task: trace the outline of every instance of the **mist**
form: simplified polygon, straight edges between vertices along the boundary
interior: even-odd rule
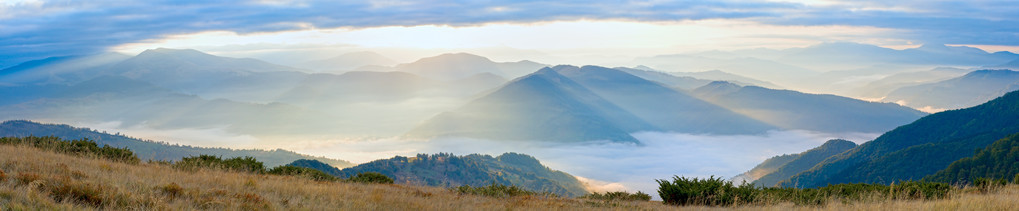
[[[656,179],[668,179],[674,175],[690,177],[720,176],[727,179],[752,168],[757,164],[770,157],[783,154],[798,153],[819,146],[829,139],[840,138],[860,143],[871,140],[879,135],[863,133],[831,134],[797,130],[773,131],[760,135],[726,135],[722,136],[655,132],[641,132],[633,134],[642,144],[597,141],[582,143],[559,143],[534,141],[514,142],[459,138],[442,138],[427,140],[418,140],[394,138],[362,140],[305,141],[288,143],[288,150],[346,160],[359,163],[396,156],[412,156],[422,152],[427,154],[445,152],[463,155],[475,153],[497,155],[507,152],[525,153],[536,157],[544,164],[553,169],[564,171],[578,177],[587,184],[591,190],[600,191],[622,190],[655,193],[657,188]]]

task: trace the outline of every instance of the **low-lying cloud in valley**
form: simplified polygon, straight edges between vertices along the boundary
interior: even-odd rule
[[[117,131],[133,136],[181,144],[211,147],[285,149],[307,154],[346,160],[356,163],[362,163],[399,156],[413,156],[420,153],[429,154],[443,152],[461,155],[476,153],[496,156],[506,152],[517,152],[534,156],[552,169],[564,171],[578,177],[594,191],[640,191],[654,194],[658,186],[654,179],[667,179],[673,176],[699,177],[720,176],[727,179],[750,169],[767,158],[783,154],[797,153],[819,146],[829,139],[839,138],[861,143],[874,139],[881,134],[859,133],[833,134],[799,130],[772,131],[758,135],[713,135],[655,132],[641,132],[632,134],[641,144],[600,141],[566,143],[533,141],[500,141],[464,138],[439,138],[428,140],[397,138],[336,139],[328,140],[318,139],[262,140],[248,135],[232,134],[217,128],[162,130],[140,127],[120,128],[117,122],[84,125],[98,130]]]
[[[771,131],[761,135],[727,135],[723,136],[652,132],[642,132],[633,134],[642,144],[603,142],[569,143],[557,143],[526,141],[513,142],[458,138],[443,138],[428,140],[387,139],[330,141],[310,141],[299,143],[291,143],[288,149],[310,154],[348,160],[358,163],[395,156],[412,156],[419,153],[429,153],[447,152],[461,155],[475,153],[497,155],[506,152],[517,152],[532,155],[551,168],[564,171],[583,178],[598,191],[621,189],[654,193],[657,187],[654,179],[665,179],[677,175],[691,177],[721,176],[727,178],[748,170],[765,159],[777,155],[801,152],[820,145],[831,138],[841,138],[861,143],[874,138],[880,134],[830,134],[807,131]]]

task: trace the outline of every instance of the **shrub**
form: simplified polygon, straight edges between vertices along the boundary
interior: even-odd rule
[[[477,187],[472,187],[468,185],[464,185],[451,190],[460,194],[466,194],[486,196],[493,197],[505,197],[524,196],[528,195],[551,196],[555,196],[554,194],[546,192],[541,193],[525,190],[516,186],[508,186],[492,182],[490,185]]]
[[[971,185],[981,192],[984,193],[994,190],[996,190],[1006,185],[1007,181],[1003,179],[976,178]]]
[[[346,180],[351,182],[366,183],[389,184],[395,183],[393,179],[387,176],[380,173],[374,172],[363,172],[351,177]]]
[[[335,181],[338,179],[333,176],[323,172],[319,170],[308,168],[285,165],[275,167],[267,171],[268,174],[280,175],[297,176],[305,177],[317,181]]]
[[[125,148],[118,148],[105,145],[99,147],[97,143],[86,138],[78,140],[65,141],[59,138],[50,136],[40,137],[29,136],[27,137],[0,137],[0,144],[15,145],[27,145],[45,150],[54,151],[62,153],[83,156],[94,156],[120,162],[131,163],[136,163],[140,162],[133,152]]]
[[[720,177],[716,178],[713,176],[707,179],[702,179],[694,178],[690,179],[683,177],[675,176],[672,182],[665,180],[656,180],[660,186],[658,192],[664,203],[675,205],[691,205],[726,206],[736,204],[746,204],[755,201],[759,190],[750,184],[743,184],[739,186],[733,186],[731,181],[726,181]]]
[[[672,181],[664,180],[656,180],[660,186],[658,191],[665,204],[680,205],[692,205],[725,206],[752,204],[765,204],[785,202],[791,202],[798,205],[822,205],[833,199],[840,201],[859,201],[876,198],[881,199],[915,199],[926,200],[947,198],[952,187],[944,183],[920,182],[909,181],[890,186],[877,184],[838,184],[817,188],[804,189],[792,188],[761,188],[746,184],[735,186],[730,182],[712,176],[707,179],[688,178],[675,176]]]
[[[910,181],[906,182],[903,182],[897,185],[892,185],[891,188],[892,193],[891,194],[894,199],[911,199],[930,200],[947,198],[949,193],[953,189],[950,185],[943,183],[925,182]],[[1001,180],[1003,186],[1005,180]]]
[[[221,169],[226,170],[261,174],[265,172],[265,168],[263,163],[258,161],[252,157],[237,157],[225,160],[218,156],[206,155],[202,155],[198,156],[194,156],[182,158],[182,160],[174,164],[174,167],[186,170],[195,170],[199,168],[216,169]]]
[[[645,193],[639,191],[635,193],[631,194],[627,192],[618,191],[616,192],[607,192],[603,194],[597,193],[598,192],[587,194],[578,198],[588,199],[612,201],[610,200],[635,201],[651,201],[651,196]]]

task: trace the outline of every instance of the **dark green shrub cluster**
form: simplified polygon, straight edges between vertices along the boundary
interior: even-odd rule
[[[222,159],[220,156],[204,155],[194,156],[182,158],[181,161],[174,163],[174,167],[186,170],[195,170],[200,168],[219,169],[242,172],[256,173],[260,174],[265,173],[265,168],[263,163],[256,160],[252,157],[238,157],[227,159]]]
[[[555,195],[547,192],[541,193],[525,190],[516,186],[510,186],[494,183],[486,186],[472,187],[468,185],[464,185],[456,188],[452,188],[453,191],[462,194],[466,194],[486,196],[493,197],[503,197],[526,196],[530,195],[537,196],[541,196],[554,197]]]
[[[199,169],[215,169],[258,174],[266,174],[302,177],[317,181],[337,181],[340,179],[316,169],[286,165],[282,166],[278,166],[267,170],[262,162],[257,161],[254,157],[237,157],[224,159],[219,156],[207,155],[200,155],[198,156],[186,157],[177,162],[170,164],[175,168],[191,171]],[[374,172],[368,172],[370,173],[360,174],[348,180],[354,182],[393,184],[393,179]]]
[[[614,200],[631,201],[651,201],[651,195],[639,191],[632,194],[627,192],[619,191],[614,192],[607,192],[603,194],[596,192],[592,193],[579,197],[584,199],[603,200],[610,201]]]
[[[389,184],[393,184],[394,180],[387,176],[380,173],[374,172],[363,172],[348,178],[347,181],[351,182],[366,183]]]
[[[1003,187],[1008,183],[1007,180],[1003,179],[978,178],[977,178],[976,178],[971,185],[979,191],[983,193],[986,193],[990,191],[999,189],[999,188]]]
[[[65,141],[59,138],[50,136],[40,137],[29,136],[27,137],[0,137],[0,144],[9,145],[27,145],[46,150],[62,153],[83,156],[94,156],[120,162],[131,163],[137,163],[141,160],[135,156],[133,152],[125,148],[118,148],[105,145],[101,147],[95,142],[86,138],[85,139]]]
[[[947,198],[953,187],[944,183],[920,182],[909,181],[891,185],[869,184],[838,184],[817,188],[800,189],[796,188],[762,188],[747,184],[736,186],[729,181],[719,178],[711,177],[706,179],[688,178],[675,176],[672,181],[664,180],[657,180],[660,186],[658,191],[665,204],[684,205],[731,206],[736,205],[759,204],[772,204],[784,202],[791,202],[798,205],[823,205],[832,200],[843,202],[870,200],[927,200]]]
[[[315,169],[300,167],[286,165],[284,166],[278,166],[268,170],[266,173],[276,175],[281,175],[298,176],[308,178],[317,181],[335,181],[339,180],[336,177]]]
[[[757,188],[750,184],[743,184],[739,186],[735,186],[729,181],[720,178],[711,177],[706,179],[690,178],[675,176],[671,182],[667,180],[656,180],[660,186],[658,192],[664,203],[675,205],[694,205],[725,206],[739,204],[747,204],[755,201],[760,192]]]

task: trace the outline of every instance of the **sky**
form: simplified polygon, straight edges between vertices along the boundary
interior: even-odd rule
[[[712,1],[656,0],[634,1],[507,1],[495,0],[473,1],[424,0],[418,1],[391,0],[343,1],[300,0],[128,1],[104,0],[79,1],[67,0],[1,0],[0,5],[0,68],[32,59],[113,51],[131,54],[155,47],[192,48],[203,50],[265,50],[266,46],[277,48],[306,48],[310,46],[341,46],[351,50],[376,49],[431,49],[446,50],[492,48],[538,51],[562,55],[597,53],[603,56],[665,53],[720,49],[801,47],[822,42],[849,41],[898,48],[934,43],[974,46],[993,50],[1019,50],[1019,4],[1013,1],[839,0],[750,1],[742,0]]]

